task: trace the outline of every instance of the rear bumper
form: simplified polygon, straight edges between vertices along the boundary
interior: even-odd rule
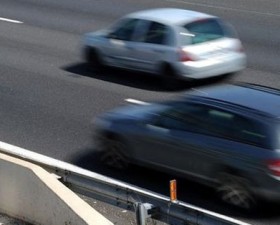
[[[238,72],[242,70],[246,67],[246,55],[242,53],[238,53],[229,57],[223,57],[197,61],[184,62],[180,62],[176,63],[175,67],[176,67],[178,75],[182,78],[199,79],[209,78],[226,74]]]
[[[276,202],[280,203],[280,178],[267,174],[267,176],[265,179],[261,178],[260,179],[259,181],[261,181],[262,185],[259,184],[253,187],[252,190],[255,194],[257,196],[261,198],[262,199],[272,202]]]

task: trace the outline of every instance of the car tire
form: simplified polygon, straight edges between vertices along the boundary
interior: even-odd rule
[[[100,159],[102,163],[109,167],[116,169],[123,170],[127,168],[128,168],[130,162],[129,157],[127,153],[127,147],[124,142],[120,140],[117,138],[111,138],[107,137],[109,138],[103,138],[102,145],[102,150]]]
[[[85,59],[88,65],[96,70],[100,71],[103,67],[103,65],[102,60],[100,54],[97,52],[98,51],[92,48],[88,47],[85,50]]]
[[[251,211],[255,209],[257,205],[257,201],[255,197],[250,191],[247,187],[248,187],[248,182],[245,178],[227,173],[222,173],[219,178],[219,184],[216,190],[220,199],[227,204],[231,205],[238,208],[242,210]]]
[[[162,81],[162,85],[165,89],[170,90],[174,90],[178,88],[179,86],[179,80],[175,71],[170,65],[166,65],[161,68]]]

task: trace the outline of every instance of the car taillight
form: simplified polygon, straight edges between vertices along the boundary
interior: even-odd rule
[[[277,160],[269,160],[267,161],[267,165],[271,173],[276,176],[280,176],[280,159],[275,159]]]
[[[179,49],[178,52],[179,57],[179,61],[184,62],[191,61],[195,61],[195,59],[187,52],[182,49]]]

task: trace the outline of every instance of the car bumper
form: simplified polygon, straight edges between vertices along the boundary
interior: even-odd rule
[[[260,183],[255,186],[252,188],[255,195],[265,200],[272,202],[280,202],[280,178],[267,174],[266,178],[264,179],[265,178],[260,179],[261,181],[261,185]]]
[[[204,60],[184,62],[178,62],[176,66],[178,74],[179,76],[183,78],[200,79],[209,78],[226,74],[238,72],[242,70],[246,67],[246,55],[244,54],[235,54],[235,55],[228,57],[218,57],[210,59]]]

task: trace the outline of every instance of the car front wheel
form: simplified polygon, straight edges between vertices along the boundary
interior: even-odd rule
[[[109,167],[122,170],[127,168],[129,165],[129,159],[128,155],[126,151],[126,145],[120,140],[116,138],[104,138],[103,141],[102,146],[103,144],[103,150],[101,154],[101,162]]]
[[[92,48],[88,47],[85,50],[85,59],[88,64],[92,67],[97,70],[100,70],[103,66],[102,60],[100,54],[97,52],[98,51]]]
[[[174,68],[173,69],[171,65],[164,65],[161,70],[162,80],[162,84],[165,89],[170,90],[175,90],[179,88],[182,83],[182,81],[180,81]]]

